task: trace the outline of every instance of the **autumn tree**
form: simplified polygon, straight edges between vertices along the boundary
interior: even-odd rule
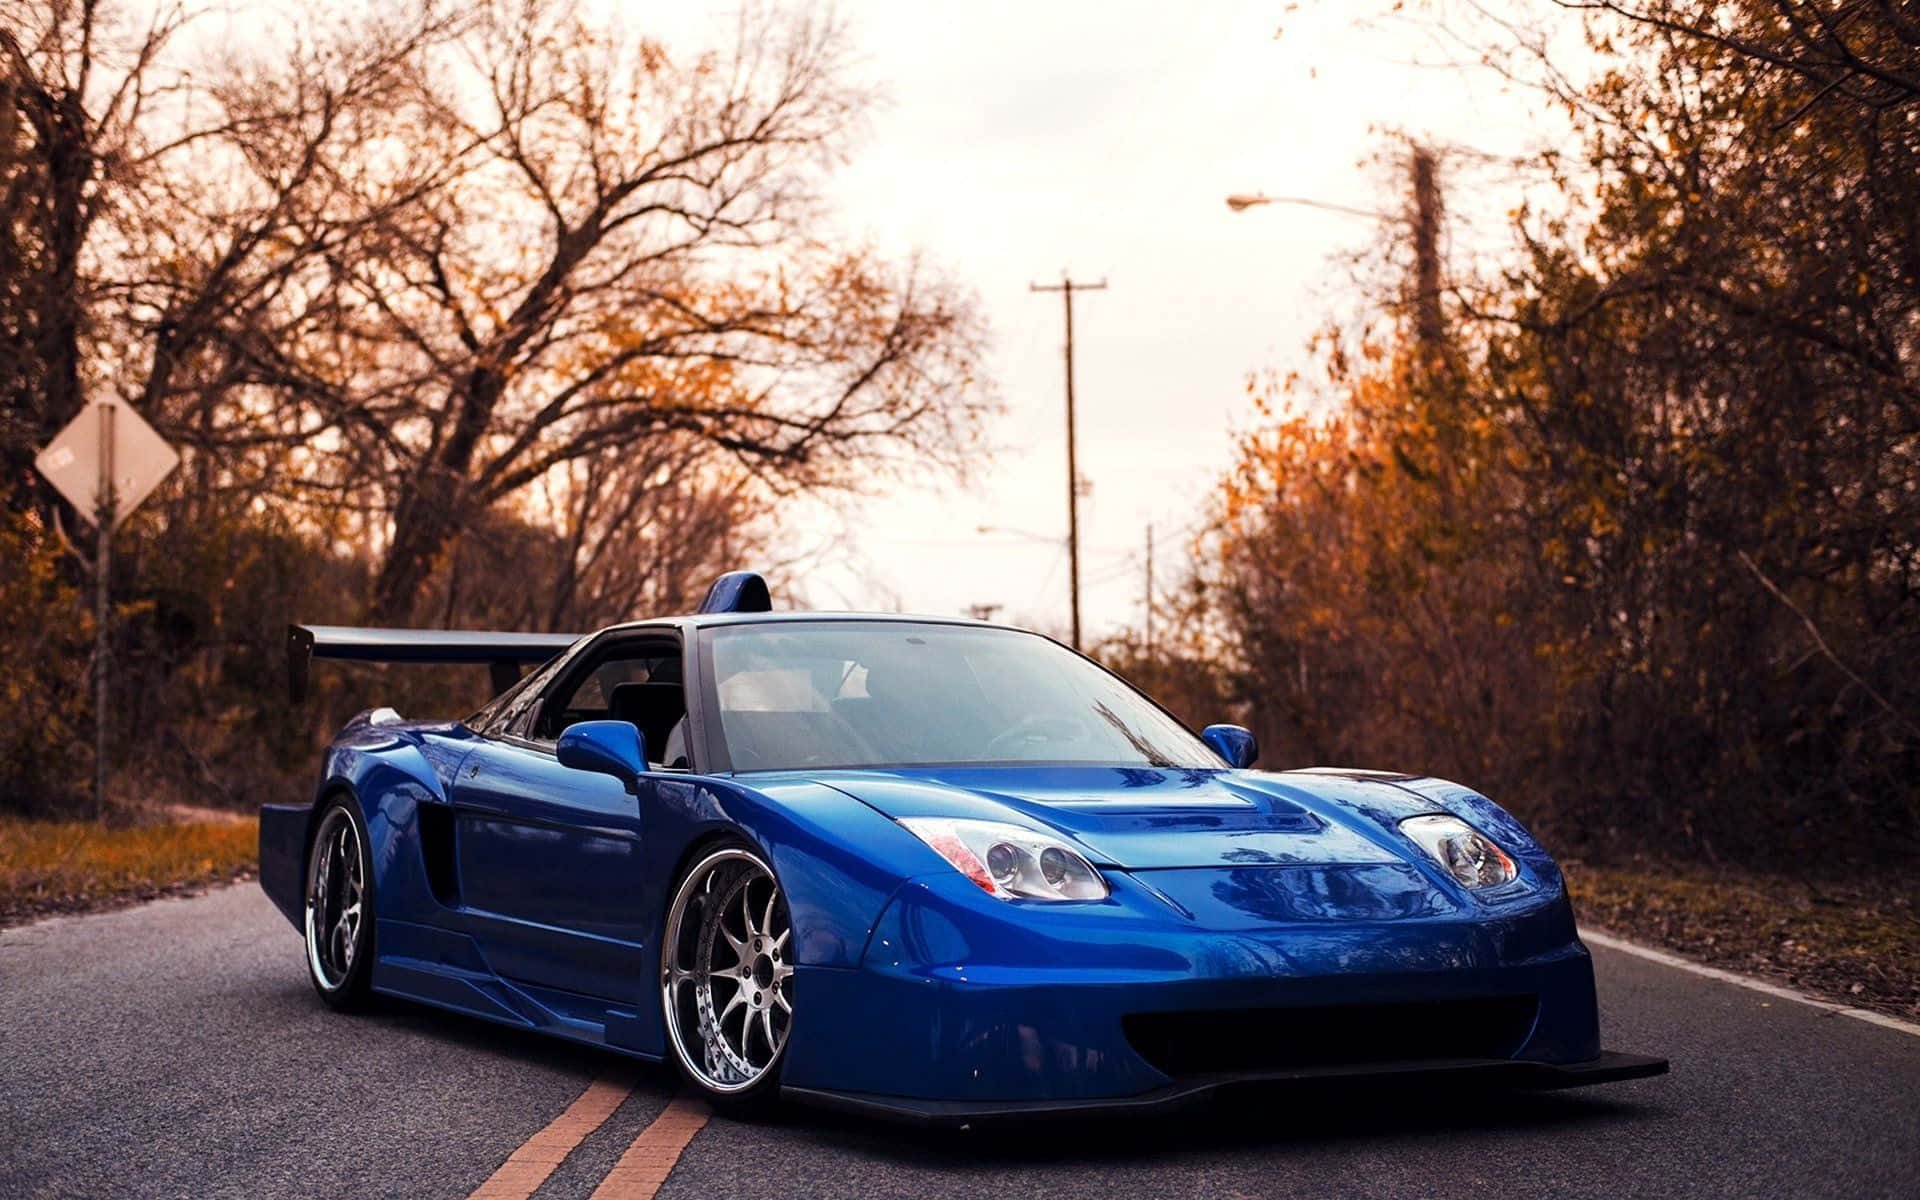
[[[1745,2],[1581,5],[1596,69],[1587,76],[1542,57],[1551,41],[1504,25],[1488,56],[1516,78],[1529,76],[1571,117],[1582,156],[1554,155],[1544,178],[1562,184],[1558,207],[1522,209],[1512,257],[1494,271],[1446,280],[1441,316],[1453,367],[1436,373],[1400,286],[1383,287],[1371,332],[1336,345],[1314,403],[1290,405],[1282,394],[1247,438],[1217,503],[1217,551],[1200,574],[1246,697],[1284,709],[1276,742],[1318,761],[1330,755],[1464,775],[1570,845],[1695,853],[1813,870],[1840,858],[1897,858],[1920,833],[1920,698],[1909,665],[1920,652],[1920,464],[1914,456],[1920,325],[1920,98],[1908,86],[1920,55],[1900,6],[1857,4],[1826,8]]]
[[[246,366],[247,382],[278,399],[300,469],[288,482],[311,502],[371,510],[386,527],[371,607],[377,620],[407,620],[441,557],[464,530],[496,506],[528,505],[532,487],[565,487],[570,467],[689,439],[721,452],[750,486],[777,492],[855,484],[899,453],[952,463],[966,447],[981,409],[975,383],[978,326],[966,302],[930,270],[832,244],[820,223],[819,181],[859,116],[864,96],[845,80],[837,28],[810,18],[749,9],[724,52],[680,53],[561,1],[481,4],[453,40],[416,57],[411,90],[386,120],[329,160],[328,179],[350,181],[348,208],[368,213],[397,191],[390,169],[431,176],[435,186],[383,216],[375,237],[326,255],[327,273],[307,286],[329,298],[313,336],[229,342],[222,352]]]
[[[837,27],[781,11],[749,9],[721,50],[670,49],[569,1],[357,7],[338,13],[250,9],[248,40],[221,38],[226,12],[212,5],[119,6],[104,0],[0,0],[0,366],[5,367],[5,488],[33,511],[6,530],[39,571],[22,627],[74,627],[59,603],[79,577],[56,537],[61,506],[27,466],[38,447],[92,396],[127,402],[185,452],[182,468],[120,537],[114,592],[125,600],[114,659],[128,675],[127,757],[164,772],[185,753],[241,757],[302,727],[276,703],[275,626],[291,617],[478,620],[575,627],[688,604],[718,566],[779,560],[769,516],[780,497],[964,460],[985,404],[975,383],[979,330],[967,301],[935,272],[834,238],[821,186],[857,128],[866,98],[845,72]],[[0,799],[51,797],[60,772],[17,777],[8,769]],[[43,687],[85,669],[62,651],[32,665]],[[7,761],[57,763],[60,736],[47,722],[40,749]]]
[[[1615,45],[1618,60],[1575,99],[1599,192],[1579,243],[1541,237],[1491,306],[1493,399],[1522,443],[1530,518],[1569,593],[1575,653],[1589,665],[1591,692],[1566,734],[1616,777],[1627,812],[1654,824],[1676,824],[1725,847],[1756,826],[1799,845],[1834,836],[1863,845],[1911,837],[1916,812],[1910,774],[1920,747],[1920,700],[1906,667],[1920,640],[1920,503],[1912,446],[1920,428],[1920,188],[1920,95],[1902,84],[1920,58],[1894,7],[1851,4],[1843,21],[1815,5],[1618,5],[1633,18],[1591,26],[1596,45]]]

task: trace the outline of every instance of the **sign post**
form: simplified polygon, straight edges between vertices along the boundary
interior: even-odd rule
[[[111,554],[111,535],[115,525],[114,484],[114,405],[98,405],[98,506],[95,514],[96,546],[94,561],[96,642],[94,655],[95,743],[94,814],[96,821],[105,818],[107,783],[107,762],[106,741],[110,668],[109,659],[111,644],[109,633]]]
[[[36,466],[78,513],[96,525],[96,542],[92,562],[96,643],[93,662],[95,768],[94,805],[96,820],[106,812],[109,691],[111,538],[114,530],[176,466],[179,455],[134,411],[105,400],[89,404],[35,459]]]

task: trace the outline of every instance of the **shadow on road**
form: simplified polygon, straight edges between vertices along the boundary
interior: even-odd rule
[[[984,1162],[1106,1163],[1153,1158],[1175,1152],[1251,1146],[1306,1149],[1343,1141],[1432,1138],[1464,1133],[1572,1131],[1604,1124],[1653,1118],[1655,1108],[1609,1100],[1595,1093],[1536,1093],[1463,1089],[1408,1081],[1320,1081],[1226,1091],[1211,1102],[1159,1116],[1105,1117],[987,1125],[965,1130],[930,1130],[890,1125],[841,1114],[788,1107],[759,1120],[780,1126],[799,1137],[932,1165],[959,1166]]]
[[[924,1129],[789,1104],[743,1116],[720,1113],[719,1120],[738,1120],[797,1139],[930,1166],[977,1166],[984,1161],[1070,1163],[1122,1162],[1208,1149],[1252,1146],[1307,1149],[1345,1141],[1416,1140],[1460,1134],[1569,1132],[1657,1117],[1658,1108],[1609,1099],[1604,1091],[1530,1092],[1467,1087],[1424,1080],[1375,1079],[1326,1081],[1229,1089],[1210,1102],[1158,1116],[1096,1117],[982,1125],[971,1129]],[[671,1067],[404,1001],[387,1000],[373,1019],[388,1021],[416,1035],[456,1042],[480,1054],[575,1067],[587,1074],[615,1077],[663,1098],[682,1087]]]
[[[607,1077],[631,1084],[637,1092],[656,1092],[664,1096],[679,1087],[680,1080],[669,1065],[645,1061],[598,1047],[569,1041],[544,1033],[499,1024],[485,1019],[408,1000],[379,995],[376,1008],[363,1019],[385,1022],[412,1035],[456,1043],[473,1052],[503,1059],[514,1059],[577,1070],[592,1077]]]

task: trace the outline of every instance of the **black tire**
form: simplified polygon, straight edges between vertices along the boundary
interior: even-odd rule
[[[322,1000],[337,1011],[362,1011],[372,1006],[370,983],[374,953],[374,889],[370,850],[364,818],[352,797],[339,796],[324,804],[317,819],[305,873],[303,930],[309,978]]]
[[[761,1107],[776,1098],[793,1020],[792,926],[783,890],[760,852],[742,839],[727,839],[702,847],[675,883],[663,924],[661,986],[667,1054],[687,1083],[713,1106],[737,1112]]]

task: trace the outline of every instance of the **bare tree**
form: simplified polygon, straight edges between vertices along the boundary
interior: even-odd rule
[[[1830,95],[1874,109],[1889,109],[1920,100],[1920,16],[1911,5],[1888,0],[1855,0],[1831,5],[1800,0],[1748,0],[1732,5],[1701,0],[1554,0],[1563,7],[1608,14],[1679,39],[1705,43],[1760,64],[1797,74],[1814,87],[1811,102]]]
[[[404,619],[440,556],[470,523],[576,463],[692,439],[771,492],[847,486],[914,457],[952,464],[965,454],[983,406],[974,387],[980,329],[966,301],[927,269],[832,245],[821,229],[820,183],[857,123],[866,97],[846,82],[834,25],[755,8],[740,15],[729,50],[677,57],[624,27],[590,22],[570,0],[493,0],[446,19],[426,5],[311,25],[290,18],[261,41],[272,54],[174,56],[190,11],[169,6],[144,27],[111,22],[94,0],[0,0],[8,16],[0,47],[7,69],[6,192],[33,212],[6,245],[33,251],[37,274],[6,345],[33,367],[33,427],[8,441],[14,466],[79,406],[82,377],[118,392],[187,448],[194,511],[297,498],[380,554],[372,608],[381,619]]]
[[[632,448],[616,448],[571,461],[558,477],[555,501],[564,555],[556,565],[547,601],[546,625],[550,628],[586,628],[646,613],[691,611],[714,578],[751,560],[765,565],[775,503],[738,463],[723,458],[709,442],[683,434],[654,437]]]
[[[5,451],[9,483],[21,478],[39,445],[81,404],[83,340],[91,294],[82,269],[83,254],[99,213],[105,172],[128,156],[146,94],[141,79],[179,24],[178,10],[163,6],[144,30],[126,31],[103,18],[95,0],[5,0],[0,5],[0,172],[4,210],[4,326],[8,424]]]
[[[690,611],[716,575],[747,563],[771,567],[775,496],[709,442],[684,434],[670,434],[576,459],[548,474],[513,505],[499,506],[471,522],[424,589],[421,606],[443,624],[477,621],[522,628],[583,630],[650,613]]]
[[[442,552],[478,517],[574,463],[638,453],[655,439],[692,439],[722,452],[763,486],[777,491],[851,485],[900,452],[951,462],[964,452],[982,409],[974,388],[979,332],[969,305],[926,269],[828,245],[819,229],[818,183],[861,112],[863,94],[843,83],[837,29],[812,19],[748,10],[728,51],[676,59],[655,42],[589,22],[565,0],[483,4],[459,39],[423,54],[406,114],[381,131],[396,164],[431,164],[438,186],[383,218],[377,238],[327,255],[327,327],[322,336],[236,343],[227,352],[250,363],[254,379],[299,412],[301,480],[312,500],[374,510],[391,518],[372,606],[379,620],[405,620]],[[395,191],[357,152],[362,190]]]
[[[383,194],[350,188],[338,165],[359,149],[372,114],[390,114],[422,49],[449,27],[426,9],[389,8],[382,16],[313,33],[294,29],[271,56],[216,61],[175,51],[198,12],[167,3],[140,19],[95,0],[0,0],[0,63],[6,78],[8,176],[26,201],[12,203],[11,249],[32,288],[8,329],[33,328],[25,342],[37,371],[21,405],[33,416],[9,455],[27,454],[80,407],[85,389],[115,392],[189,447],[209,451],[197,462],[202,488],[246,474],[234,454],[271,441],[270,404],[244,390],[253,377],[247,358],[232,349],[301,335],[327,320],[323,296],[311,289],[313,270],[432,184],[431,175],[401,170]]]

